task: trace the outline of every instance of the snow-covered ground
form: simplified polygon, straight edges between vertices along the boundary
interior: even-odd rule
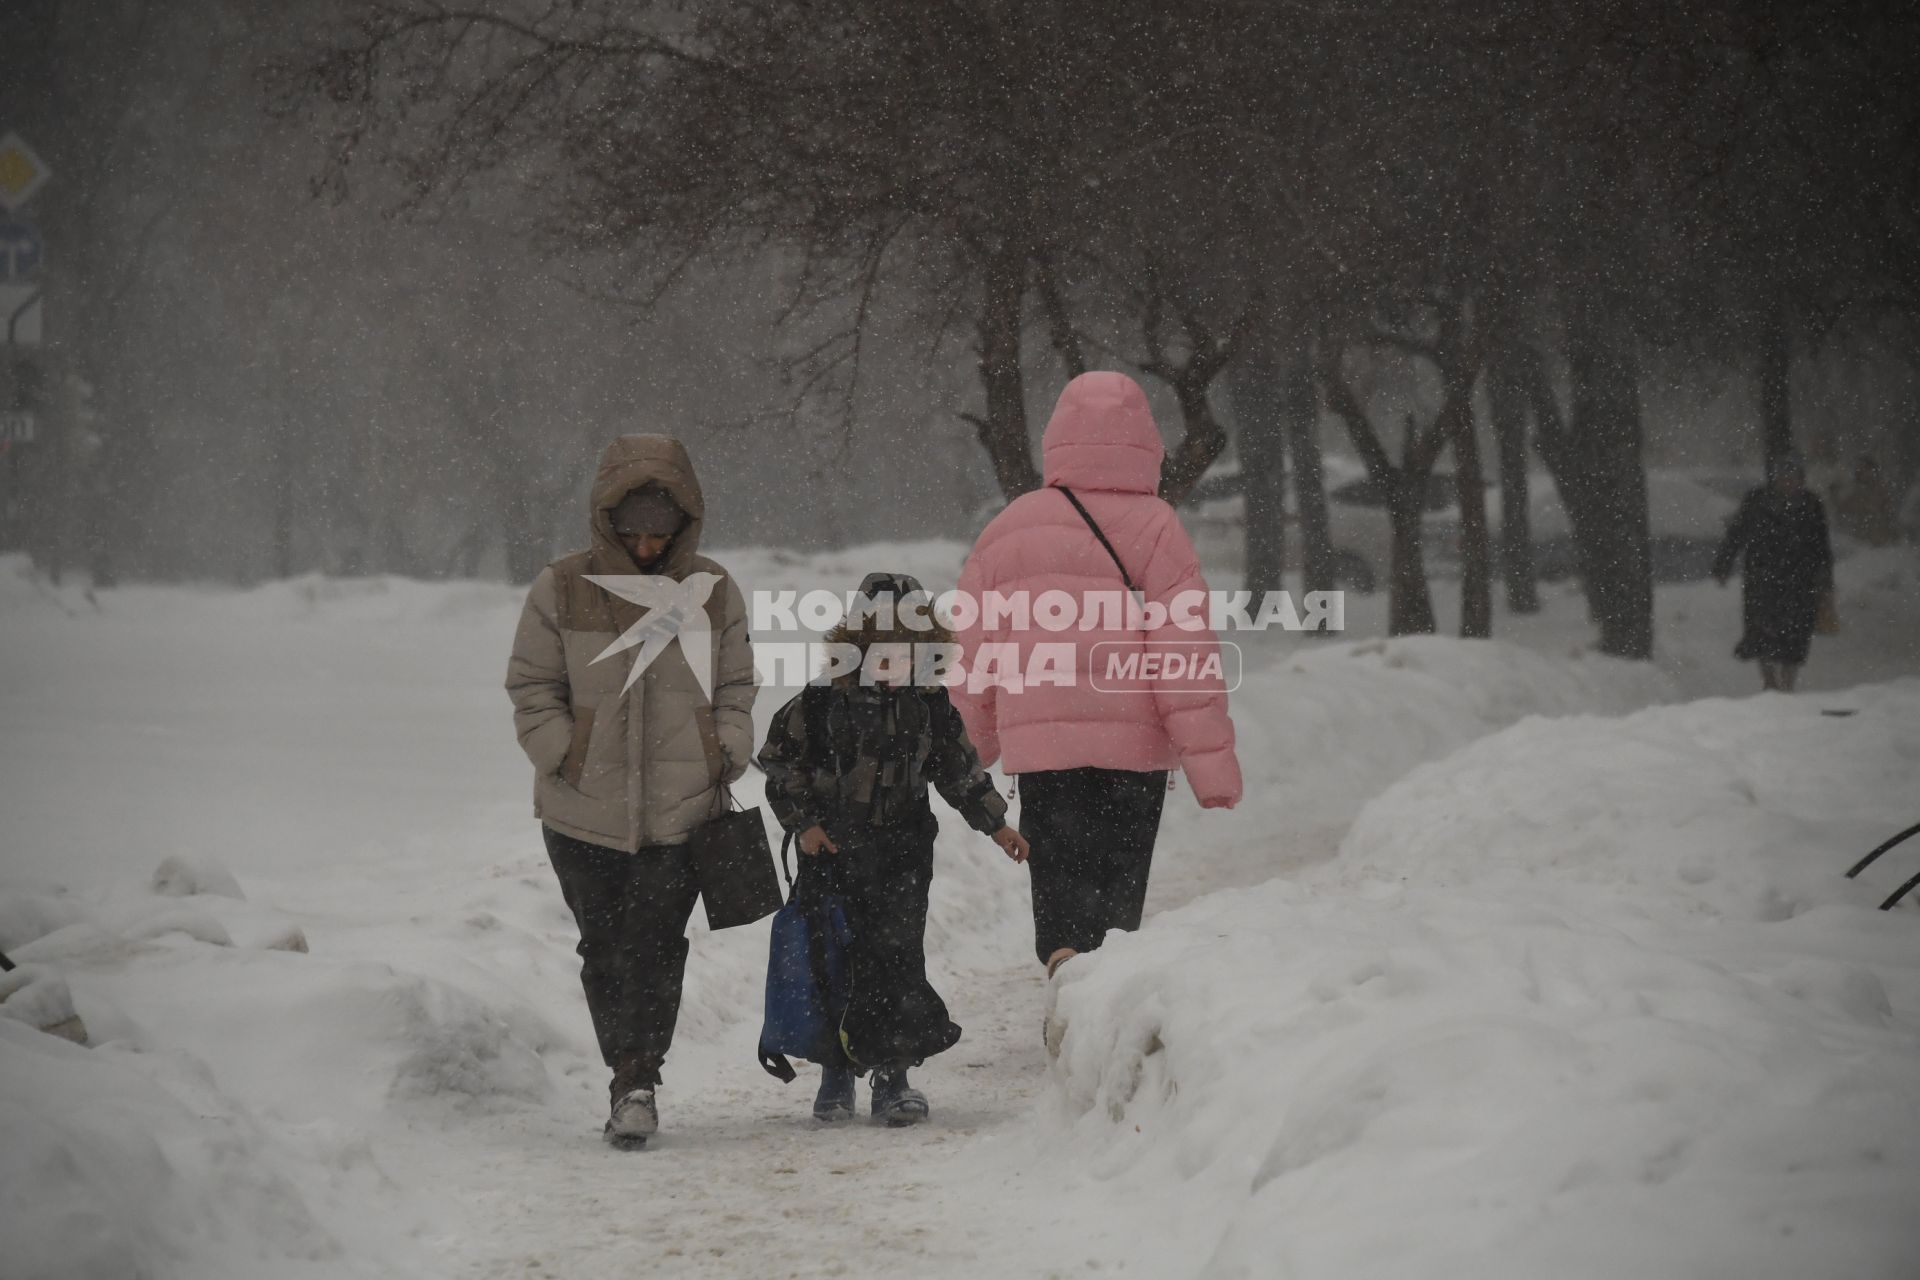
[[[1590,655],[1578,596],[1552,588],[1543,616],[1499,620],[1500,643],[1378,639],[1383,601],[1351,600],[1346,640],[1257,636],[1236,706],[1249,801],[1224,816],[1171,796],[1145,929],[1062,971],[1058,1060],[1040,1044],[1049,998],[1032,965],[1025,875],[955,820],[941,836],[928,950],[966,1038],[919,1073],[936,1117],[917,1131],[813,1129],[810,1082],[781,1087],[754,1064],[765,926],[695,937],[656,1145],[626,1156],[597,1142],[605,1086],[577,984],[573,928],[543,858],[499,683],[518,595],[496,584],[302,580],[245,591],[131,586],[99,597],[46,592],[0,561],[0,948],[16,960],[0,1020],[0,1271],[12,1277],[833,1275],[1910,1276],[1919,1253],[1920,1105],[1911,1085],[1920,1036],[1920,912],[1872,910],[1920,854],[1898,851],[1856,884],[1839,876],[1851,858],[1920,811],[1920,568],[1910,550],[1857,555],[1840,566],[1845,634],[1819,642],[1802,697],[1745,697],[1754,673],[1731,660],[1739,594],[1707,584],[1661,592],[1659,661],[1624,665]],[[804,557],[755,549],[721,556],[751,587],[848,586],[876,566],[951,583],[964,548],[928,542]],[[71,1011],[86,1025],[88,1048],[31,1029]]]

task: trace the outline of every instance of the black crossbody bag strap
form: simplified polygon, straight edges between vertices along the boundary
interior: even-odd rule
[[[1133,582],[1124,564],[1104,532],[1074,493],[1064,486],[1054,486],[1065,496],[1111,558],[1129,592],[1138,596],[1139,591]]]

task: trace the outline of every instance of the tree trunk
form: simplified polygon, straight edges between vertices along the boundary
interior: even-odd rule
[[[1392,533],[1389,612],[1389,635],[1432,634],[1437,628],[1425,569],[1422,538],[1426,476],[1403,467],[1395,469],[1388,491],[1388,507]]]
[[[1009,501],[1039,486],[1040,477],[1034,465],[1025,404],[1022,362],[1022,327],[1025,293],[1025,259],[1009,246],[996,253],[987,265],[980,329],[981,346],[980,369],[986,402],[986,414],[974,421],[981,442],[990,457],[1002,495]]]
[[[1241,354],[1226,371],[1226,387],[1237,429],[1236,442],[1241,470],[1244,546],[1244,587],[1257,595],[1282,589],[1285,557],[1284,508],[1285,463],[1283,401],[1279,370],[1267,332],[1253,333]]]
[[[1579,576],[1588,601],[1590,619],[1598,619],[1599,608],[1594,599],[1587,567],[1591,546],[1597,535],[1591,511],[1591,494],[1583,476],[1582,465],[1542,359],[1532,348],[1517,348],[1509,353],[1509,363],[1533,416],[1535,427],[1535,447],[1553,482],[1569,524],[1569,532],[1579,564]]]
[[[1768,305],[1760,340],[1759,361],[1759,383],[1763,455],[1770,476],[1778,459],[1792,451],[1791,388],[1792,343],[1785,300],[1775,297]]]
[[[1593,300],[1576,297],[1569,309],[1567,342],[1572,384],[1572,427],[1566,442],[1571,469],[1561,489],[1572,519],[1576,505],[1585,511],[1582,557],[1587,594],[1604,652],[1622,658],[1651,659],[1653,642],[1653,602],[1648,504],[1643,460],[1637,365],[1632,336],[1615,316],[1603,314]]]
[[[1038,274],[1038,287],[1048,323],[1049,338],[1069,378],[1076,378],[1088,370],[1080,338],[1073,325],[1052,261],[1047,259],[1041,262]]]
[[[1396,466],[1342,373],[1340,347],[1324,330],[1319,341],[1317,378],[1331,412],[1346,424],[1348,435],[1374,483],[1385,496],[1390,523],[1389,634],[1429,633],[1436,629],[1426,579],[1421,539],[1427,465],[1409,466],[1418,461],[1417,428],[1412,415],[1407,416],[1402,465]]]
[[[1496,444],[1501,498],[1500,549],[1505,592],[1509,613],[1530,614],[1540,611],[1530,523],[1530,501],[1526,443],[1526,392],[1508,353],[1503,351],[1490,367],[1488,385],[1491,422]]]
[[[1303,587],[1304,592],[1334,591],[1338,586],[1319,438],[1319,403],[1311,334],[1304,325],[1298,329],[1298,346],[1287,366],[1283,397],[1285,408],[1287,445],[1293,464],[1292,480],[1300,538]]]
[[[1472,401],[1472,373],[1468,374],[1451,407],[1457,416],[1451,436],[1456,460],[1455,479],[1460,518],[1462,581],[1461,635],[1466,638],[1490,638],[1492,634],[1491,588],[1491,551],[1486,510],[1485,485]]]
[[[1228,437],[1213,413],[1204,385],[1176,384],[1176,400],[1181,409],[1184,430],[1180,441],[1164,461],[1159,489],[1160,496],[1170,503],[1177,504],[1185,499],[1207,470],[1225,449]]]

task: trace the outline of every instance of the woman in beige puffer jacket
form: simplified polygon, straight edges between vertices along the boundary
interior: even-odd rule
[[[705,513],[702,495],[685,447],[671,437],[639,435],[614,440],[603,457],[590,494],[591,549],[556,560],[535,579],[516,632],[506,680],[519,740],[535,769],[534,801],[552,863],[581,932],[582,981],[603,1055],[613,1075],[607,1137],[626,1146],[642,1142],[658,1125],[653,1093],[676,1021],[687,948],[685,929],[698,893],[685,843],[695,828],[721,814],[725,788],[743,773],[752,754],[751,707],[756,693],[744,595],[722,567],[697,553]],[[678,610],[678,634],[663,647],[640,636],[621,649],[622,636],[665,610]]]

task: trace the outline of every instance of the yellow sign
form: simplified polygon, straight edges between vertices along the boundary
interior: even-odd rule
[[[52,172],[17,133],[9,132],[0,141],[0,206],[11,212],[26,203],[50,178]]]

